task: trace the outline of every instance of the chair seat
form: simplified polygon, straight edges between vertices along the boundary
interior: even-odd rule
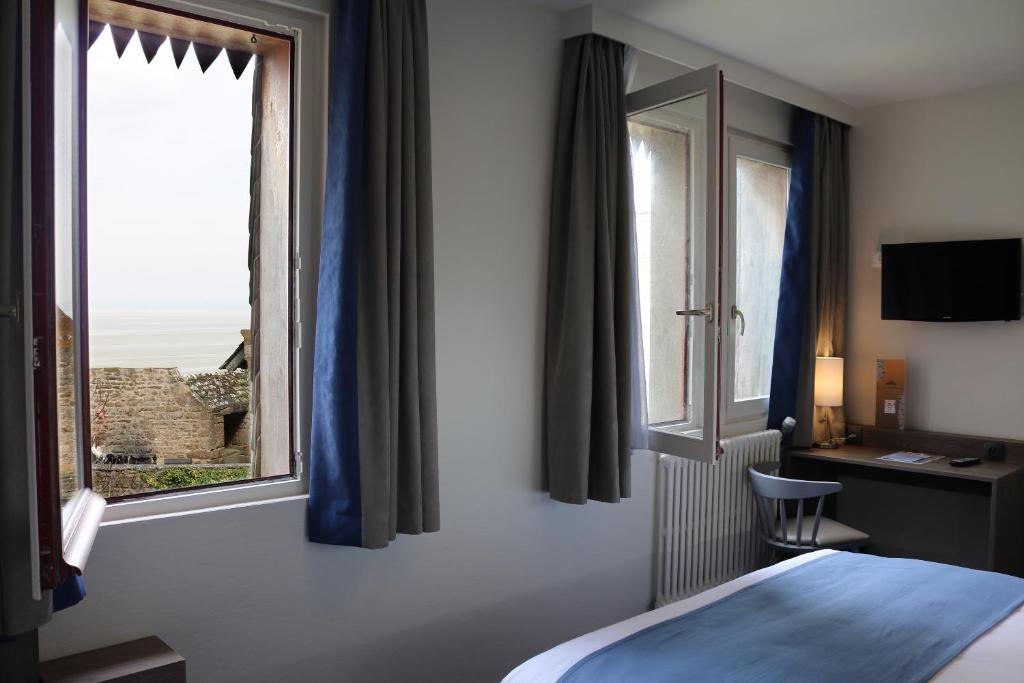
[[[823,548],[840,546],[863,545],[871,539],[868,534],[839,522],[823,516],[820,520],[816,545]],[[814,516],[804,516],[800,544],[810,546],[814,520]],[[786,542],[795,545],[797,541],[797,519],[788,519],[787,524],[787,537]],[[781,540],[781,522],[777,522],[775,530],[777,540]]]

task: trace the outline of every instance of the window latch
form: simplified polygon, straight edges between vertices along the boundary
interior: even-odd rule
[[[739,332],[740,336],[743,336],[745,332],[745,319],[744,315],[740,309],[734,304],[731,308],[731,318],[735,321],[738,317],[740,325],[740,330]]]
[[[678,310],[674,313],[679,316],[703,316],[709,324],[714,322],[714,303],[710,303],[700,309],[692,309]]]

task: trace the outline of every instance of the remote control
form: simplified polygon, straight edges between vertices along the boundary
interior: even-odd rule
[[[975,465],[981,463],[981,459],[976,457],[968,457],[964,458],[952,459],[949,464],[954,467],[967,467]]]

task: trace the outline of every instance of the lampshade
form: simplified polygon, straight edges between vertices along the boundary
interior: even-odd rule
[[[843,405],[843,383],[844,359],[840,357],[817,357],[815,367],[814,400],[815,406],[836,407]]]

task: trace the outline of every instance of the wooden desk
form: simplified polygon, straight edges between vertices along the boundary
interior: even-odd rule
[[[128,683],[186,683],[186,668],[184,658],[158,638],[152,636],[136,640],[51,660],[40,664],[40,683],[100,683],[107,682]]]
[[[794,478],[841,481],[845,490],[827,502],[826,514],[870,534],[873,542],[867,551],[879,554],[921,558],[1024,576],[1024,464],[1017,461],[985,462],[968,468],[956,468],[949,465],[950,457],[919,465],[878,460],[879,456],[895,452],[891,449],[846,446],[838,449],[790,449],[784,454],[783,473]]]

